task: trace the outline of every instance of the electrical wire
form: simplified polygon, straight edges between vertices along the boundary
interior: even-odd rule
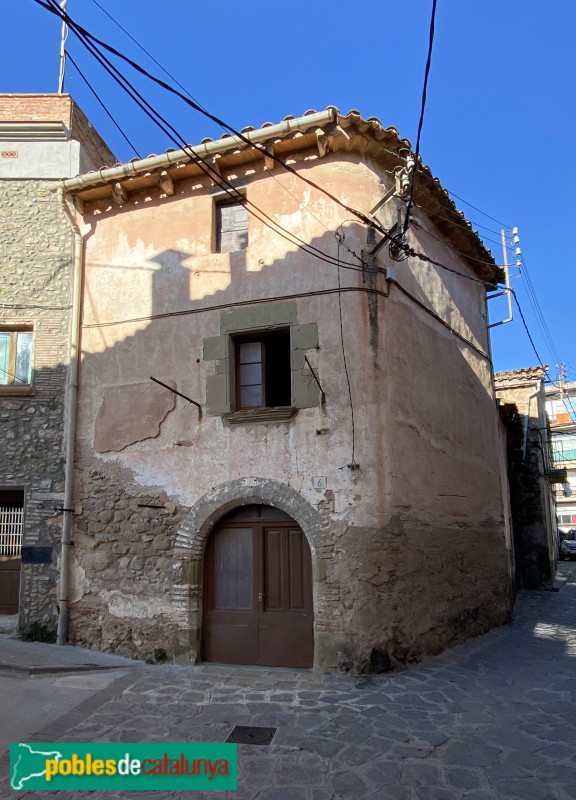
[[[534,311],[537,323],[540,329],[550,353],[557,364],[561,364],[562,360],[559,352],[553,340],[552,335],[548,326],[535,289],[530,276],[526,262],[522,254],[520,258],[522,265],[520,273],[525,279],[525,283],[529,299]],[[568,395],[564,400],[570,407],[572,412],[576,417],[576,410],[571,399]],[[550,378],[550,382],[555,386],[560,385]]]
[[[201,104],[163,65],[140,43],[131,35],[129,31],[125,28],[96,0],[91,0],[117,27],[144,53],[184,92],[192,100],[202,108]]]
[[[448,188],[443,186],[449,194],[458,199],[484,216],[500,225],[505,229],[509,229],[512,227],[492,216],[481,210],[481,209],[467,201]]]
[[[414,207],[418,208],[425,211],[433,216],[443,220],[456,227],[459,228],[468,233],[472,233],[471,229],[468,225],[459,223],[455,220],[440,214],[437,212],[419,203],[413,202]],[[501,247],[502,242],[493,239],[482,234],[482,240],[490,242]],[[500,234],[500,231],[495,231],[474,221],[470,221],[470,223],[484,229],[494,233]],[[512,255],[516,254],[513,246],[506,245],[506,250]]]
[[[0,303],[0,308],[5,309],[9,309],[27,310],[29,309],[40,310],[55,311],[68,310],[72,307],[70,305],[62,306],[52,306],[37,304],[12,304]]]
[[[92,34],[72,19],[67,12],[63,10],[57,5],[56,0],[34,0],[34,2],[65,21],[81,41],[90,40],[127,63],[138,72],[169,92],[179,97],[187,104],[238,138],[246,144],[270,158],[310,186],[320,191],[334,202],[369,226],[375,227],[388,237],[388,235],[384,228],[361,212],[349,206],[325,188],[303,175],[277,155],[259,144],[252,141],[242,133],[218,117],[205,110],[197,103],[159,78],[153,75],[136,62],[113,47]]]
[[[538,365],[543,369],[545,374],[550,382],[553,383],[549,373],[548,367],[544,363],[537,349],[529,329],[515,290],[511,288],[510,291],[513,297],[517,307],[525,330],[533,350],[538,361]]]
[[[437,241],[441,243],[454,252],[467,258],[480,264],[487,265],[490,263],[471,256],[458,249],[452,245],[447,243],[442,239],[438,237],[434,234],[415,221],[413,221],[413,225],[417,228],[433,238]]]
[[[432,56],[435,27],[435,19],[437,0],[432,0],[432,7],[429,31],[429,38],[428,51],[425,69],[421,103],[421,109],[417,132],[416,147],[414,157],[414,166],[412,171],[411,182],[407,204],[403,230],[404,235],[408,228],[410,221],[410,213],[412,206],[417,168],[420,158],[420,143],[427,97],[427,88]]]
[[[550,383],[555,386],[559,385],[553,381],[550,375],[548,367],[544,363],[537,349],[529,329],[515,290],[510,289],[520,315],[522,322],[531,345],[538,361],[539,366],[542,368]],[[570,397],[566,398],[563,398],[566,403],[567,400],[576,419],[576,410],[573,405]]]
[[[556,363],[561,363],[562,360],[553,340],[543,312],[529,272],[527,264],[523,256],[520,256],[522,266],[520,270],[520,275],[524,278],[528,296],[534,311],[536,319],[550,353]]]
[[[164,72],[178,87],[206,113],[208,113],[204,106],[201,105],[199,100],[190,93],[153,55],[125,28],[96,0],[91,0],[124,34]],[[329,233],[334,237],[334,232],[329,229],[326,225],[285,186],[280,181],[277,177],[271,174],[271,178],[298,203],[301,208],[311,216]],[[362,260],[344,241],[342,245],[350,254],[361,262]],[[225,126],[221,125],[222,130],[226,131],[228,130]]]
[[[376,229],[387,239],[394,243],[409,255],[436,265],[467,279],[471,277],[450,268],[409,247],[392,236],[376,221],[369,218],[361,212],[348,206],[327,190],[304,176],[273,153],[252,142],[245,136],[215,116],[204,110],[199,106],[163,81],[150,74],[134,61],[91,34],[84,28],[71,19],[69,15],[58,6],[54,0],[34,0],[37,4],[66,21],[75,34],[82,43],[103,66],[110,74],[110,68],[104,65],[102,57],[87,41],[95,42],[128,63],[139,72],[176,95],[208,117],[231,132],[252,147],[273,159],[286,169],[309,185],[319,190],[343,208],[347,210],[362,222]],[[214,177],[215,170],[200,157],[192,152],[190,146],[184,143],[182,149],[189,154],[191,160],[198,164],[202,163],[209,170],[207,174],[231,196],[239,194],[237,189],[230,184],[228,190],[223,184],[220,176]],[[128,88],[119,81],[131,85],[107,59],[105,59],[119,77],[117,81],[131,97],[135,98]],[[316,248],[300,240],[303,246],[318,251],[320,258],[335,266],[334,259]],[[141,98],[151,111],[145,111],[166,134],[168,132],[150,113],[158,114],[152,108],[132,86],[132,91]],[[297,237],[271,220],[276,227],[274,230],[281,235],[280,230],[292,238],[293,245]],[[352,268],[360,271],[362,267],[341,263],[341,267]],[[184,142],[184,140],[167,121],[163,120],[166,125]],[[493,287],[495,282],[476,280],[486,286]],[[485,262],[488,266],[493,267],[493,263]],[[241,201],[245,202],[245,198],[241,195]],[[163,119],[159,113],[158,118]],[[258,210],[266,216],[265,212]]]
[[[285,169],[310,186],[318,190],[341,207],[346,210],[365,224],[376,229],[387,239],[410,255],[440,266],[444,266],[430,260],[427,256],[412,249],[388,233],[385,228],[375,220],[368,217],[362,212],[349,206],[323,187],[303,175],[294,168],[286,163],[272,151],[268,151],[265,147],[253,142],[243,134],[216,116],[207,111],[183,94],[150,73],[134,61],[110,45],[97,38],[84,28],[71,19],[67,12],[60,9],[55,0],[33,0],[39,5],[65,20],[79,39],[87,47],[87,38],[123,60],[140,73],[165,89],[179,97],[189,105],[237,137],[243,142],[271,158]],[[364,268],[364,264],[360,267],[354,267],[360,270]],[[182,149],[186,150],[189,146],[185,144]],[[493,263],[485,262],[489,266],[493,267]],[[484,282],[489,286],[494,283]],[[436,0],[433,1],[435,11]],[[172,128],[166,120],[163,121]],[[455,271],[445,266],[449,271]],[[122,76],[123,81],[129,82]],[[141,97],[133,87],[131,88]],[[232,191],[237,191],[233,186]]]
[[[75,23],[71,22],[70,28],[77,36],[81,42],[111,76],[137,104],[141,109],[176,145],[185,151],[193,162],[197,164],[205,174],[226,192],[233,200],[241,202],[246,205],[252,214],[267,227],[301,249],[308,254],[327,262],[333,266],[337,266],[336,260],[320,249],[310,244],[283,227],[247,198],[227,180],[221,177],[215,168],[206,160],[194,152],[181,135],[166,119],[155,110],[125,77],[114,66],[107,58],[103,56],[75,30]],[[340,265],[344,268],[362,271],[362,266],[346,263]],[[34,0],[45,8],[45,3]],[[49,3],[56,0],[48,0]]]
[[[354,407],[350,380],[347,362],[344,338],[344,330],[342,308],[341,275],[339,267],[338,270],[338,302],[341,346],[344,369],[347,385],[350,408],[351,420],[352,454],[350,462],[344,466],[353,470],[360,468],[355,459],[355,426]],[[336,238],[338,246],[338,260],[340,255],[340,247],[342,236],[336,230]]]
[[[184,309],[177,311],[164,312],[124,319],[82,324],[82,329],[97,329],[121,325],[148,322],[155,320],[199,314],[209,311],[219,311],[238,307],[269,303],[273,300],[278,301],[325,296],[339,293],[356,292],[381,296],[385,298],[389,295],[379,289],[360,286],[350,287],[334,288],[281,295],[275,295],[271,297],[253,298],[246,300],[217,304],[190,309]]]
[[[142,158],[135,145],[131,141],[114,117],[105,105],[97,93],[91,85],[68,50],[66,50],[65,53],[66,57],[70,60],[79,75],[107,115],[138,158]]]

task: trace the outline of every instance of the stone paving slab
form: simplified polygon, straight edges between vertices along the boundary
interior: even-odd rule
[[[140,666],[142,662],[108,653],[91,650],[87,648],[70,646],[62,646],[37,642],[23,642],[14,635],[0,634],[0,670],[4,672],[15,672],[27,675],[73,672],[103,669],[114,669]]]
[[[239,789],[234,792],[58,792],[58,800],[162,800],[179,800],[224,797],[236,800],[336,800],[342,797],[375,800],[576,800],[576,564],[561,564],[560,592],[520,594],[513,623],[400,673],[377,676],[318,676],[308,672],[203,665],[198,667],[145,666],[127,671],[120,680],[35,736],[35,741],[198,742],[224,742],[234,725],[259,725],[278,729],[271,746],[239,745]],[[0,796],[17,800],[26,794],[9,791],[4,777],[0,782]],[[35,800],[54,798],[50,792],[34,792]]]

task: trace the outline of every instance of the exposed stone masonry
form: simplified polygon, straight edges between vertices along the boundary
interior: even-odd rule
[[[0,251],[2,255],[2,299],[0,305],[0,324],[30,324],[34,325],[33,393],[21,396],[0,391],[0,484],[5,488],[16,486],[25,488],[25,545],[51,545],[53,563],[42,565],[23,565],[21,588],[21,626],[35,620],[54,626],[56,614],[56,562],[62,517],[53,518],[53,509],[63,505],[64,475],[64,409],[69,320],[70,278],[72,263],[72,243],[70,227],[57,201],[54,181],[0,181]]]
[[[72,585],[70,619],[70,640],[74,643],[133,657],[147,657],[159,646],[172,653],[174,633],[180,620],[172,614],[173,562],[173,545],[185,511],[171,502],[165,492],[132,487],[128,490],[118,468],[112,477],[96,466],[88,469],[78,487],[85,499],[82,514],[75,518],[74,574],[82,576]],[[89,583],[82,578],[90,575]]]
[[[161,488],[138,486],[129,470],[103,460],[98,466],[80,465],[77,489],[84,511],[76,520],[70,629],[71,642],[127,656],[148,659],[158,647],[182,663],[201,659],[204,542],[221,516],[243,504],[270,503],[287,512],[302,526],[313,553],[315,664],[321,671],[372,672],[420,660],[423,654],[432,654],[507,621],[510,615],[505,551],[498,559],[499,529],[492,520],[477,521],[472,527],[461,521],[442,525],[423,522],[418,528],[407,525],[399,515],[393,515],[384,528],[354,528],[313,507],[296,490],[265,478],[249,478],[232,481],[205,494],[191,509],[173,502]],[[470,537],[474,537],[475,547],[470,549]],[[472,582],[462,579],[475,573]]]

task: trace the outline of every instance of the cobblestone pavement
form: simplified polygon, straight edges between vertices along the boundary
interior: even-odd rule
[[[223,742],[235,725],[273,726],[278,729],[271,746],[239,745],[239,789],[233,792],[35,792],[29,796],[39,800],[57,796],[61,800],[139,800],[228,797],[237,800],[329,800],[348,797],[369,800],[564,800],[576,797],[576,564],[562,564],[558,592],[525,592],[518,598],[514,623],[400,673],[377,676],[317,676],[307,672],[209,666],[187,667],[140,667],[127,670],[113,685],[35,737],[35,741],[153,741]],[[5,779],[0,786],[0,797],[20,798],[28,795],[9,791]]]

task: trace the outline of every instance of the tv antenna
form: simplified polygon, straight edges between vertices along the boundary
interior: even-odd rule
[[[64,18],[63,18],[61,33],[60,54],[60,65],[58,89],[58,94],[64,94],[65,61],[66,60],[65,53],[65,46],[68,34],[68,27]],[[67,4],[67,0],[61,0],[60,4],[60,8],[62,12],[66,13]]]

